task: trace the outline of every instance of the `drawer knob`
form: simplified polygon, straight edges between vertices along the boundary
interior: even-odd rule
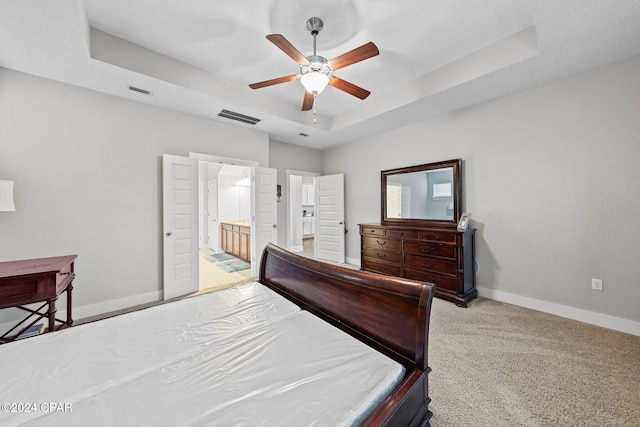
[[[378,257],[383,258],[383,259],[386,258],[387,254],[383,254],[377,253]]]
[[[385,245],[386,243],[386,241],[382,241],[382,242],[378,240],[375,241],[380,245]]]
[[[432,252],[435,248],[433,247],[426,249],[423,247],[422,248],[421,247],[422,251],[422,252],[428,254]]]
[[[428,268],[433,268],[434,266],[434,264],[431,264],[427,265],[424,263],[423,262],[423,267]]]

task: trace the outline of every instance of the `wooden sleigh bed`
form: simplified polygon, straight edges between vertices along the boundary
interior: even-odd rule
[[[3,406],[0,425],[115,425],[255,425],[300,426],[304,425],[428,426],[431,415],[429,409],[427,352],[430,310],[435,287],[430,284],[385,276],[330,265],[295,255],[270,244],[262,254],[259,282],[182,300],[0,346],[0,374],[4,382],[0,395]],[[342,408],[323,405],[326,400],[352,386],[377,395],[361,408],[359,403]],[[381,386],[368,384],[376,375],[394,379]],[[329,417],[344,411],[349,421],[336,423]],[[230,366],[220,367],[220,354],[231,355]],[[391,376],[369,366],[390,366]],[[344,375],[345,365],[357,368]]]
[[[263,253],[259,281],[300,306],[400,363],[406,368],[405,378],[369,417],[362,426],[416,426],[427,425],[432,415],[428,408],[430,400],[428,393],[428,339],[430,312],[434,289],[431,284],[396,278],[347,269],[322,263],[295,255],[271,245]]]

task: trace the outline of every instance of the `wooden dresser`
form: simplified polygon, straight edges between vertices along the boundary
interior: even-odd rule
[[[455,228],[441,228],[398,225],[360,224],[361,246],[361,269],[394,276],[429,282],[436,285],[435,296],[454,302],[464,308],[470,300],[477,297],[474,269],[475,249],[474,239],[476,230],[472,228],[465,231],[459,231]]]

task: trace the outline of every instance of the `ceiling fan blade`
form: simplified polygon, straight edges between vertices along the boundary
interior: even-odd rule
[[[358,86],[337,77],[333,77],[329,82],[329,86],[330,85],[345,92],[358,98],[363,99],[367,98],[370,94],[370,92]]]
[[[287,82],[292,81],[297,79],[297,75],[289,75],[291,76],[287,76],[273,79],[265,81],[254,83],[249,85],[250,88],[254,89],[258,89],[264,87]]]
[[[369,42],[357,48],[343,54],[329,61],[328,62],[329,67],[334,71],[375,56],[379,54],[379,50],[373,42]]]
[[[302,111],[307,111],[311,109],[312,109],[314,101],[315,98],[313,94],[309,93],[305,89],[304,96],[302,107]]]
[[[295,61],[300,65],[304,66],[309,65],[309,62],[305,56],[296,48],[283,36],[280,34],[272,34],[265,37],[274,44]]]

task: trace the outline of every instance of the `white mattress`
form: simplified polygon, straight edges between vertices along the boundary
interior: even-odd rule
[[[204,425],[209,426],[328,426],[353,425],[367,415],[401,379],[404,373],[402,366],[296,306],[258,283],[252,283],[10,344],[0,346],[0,376],[3,380],[0,402],[34,403],[35,411],[22,413],[0,412],[0,425],[87,426],[91,425],[148,426]],[[43,403],[66,404],[71,411],[51,412],[42,408]]]

